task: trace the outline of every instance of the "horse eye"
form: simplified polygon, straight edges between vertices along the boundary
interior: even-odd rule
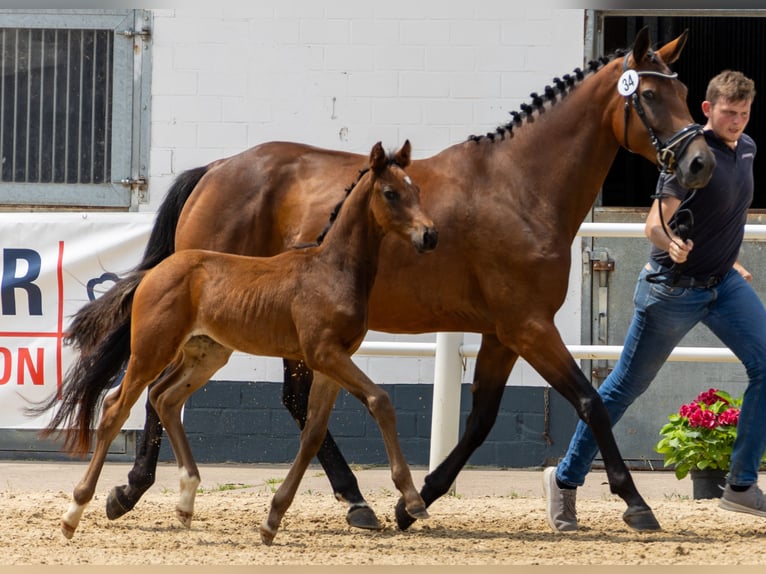
[[[385,199],[390,202],[397,200],[399,197],[399,193],[395,190],[391,188],[386,188],[383,192]]]
[[[651,101],[655,100],[656,96],[655,92],[652,90],[647,90],[649,89],[642,91],[641,95],[643,99],[648,100],[646,101]]]

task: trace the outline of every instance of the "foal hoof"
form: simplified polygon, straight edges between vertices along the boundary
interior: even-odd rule
[[[430,518],[425,506],[420,506],[407,509],[403,498],[400,498],[395,508],[395,516],[398,528],[403,531],[413,524],[418,519]]]
[[[176,515],[178,519],[184,527],[189,528],[191,527],[191,525],[193,514],[178,508],[176,508]]]
[[[68,539],[72,539],[75,532],[76,528],[68,524],[62,520],[60,525],[63,536]]]
[[[106,513],[109,520],[114,520],[122,516],[131,510],[132,510],[133,506],[127,499],[123,498],[125,485],[119,487],[115,486],[110,492],[106,500]]]
[[[355,506],[350,508],[346,516],[347,523],[351,526],[362,529],[375,530],[382,530],[383,527],[373,510],[370,507],[365,505],[366,506]]]
[[[623,515],[623,519],[628,526],[638,531],[657,531],[661,530],[661,526],[654,515],[651,509],[647,508],[631,508],[629,507]]]
[[[276,530],[272,530],[265,522],[260,526],[259,531],[262,543],[267,546],[271,546],[276,535]]]

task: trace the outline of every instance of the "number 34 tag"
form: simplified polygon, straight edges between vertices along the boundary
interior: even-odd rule
[[[622,96],[630,96],[638,89],[639,79],[638,73],[635,70],[631,69],[625,71],[620,78],[617,85],[618,91]]]

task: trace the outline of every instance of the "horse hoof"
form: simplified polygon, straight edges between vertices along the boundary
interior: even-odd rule
[[[415,522],[416,518],[410,515],[407,510],[404,501],[401,497],[395,508],[395,516],[398,528],[403,531],[405,530]]]
[[[425,506],[416,506],[406,509],[406,511],[412,518],[419,519],[428,519],[430,516]]]
[[[271,546],[276,535],[276,531],[271,529],[264,523],[264,524],[260,526],[259,531],[262,543],[267,546]]]
[[[106,504],[106,513],[109,520],[114,520],[122,516],[134,508],[126,500],[121,500],[121,495],[124,493],[125,485],[119,487],[115,487],[112,489],[107,497]]]
[[[178,519],[184,527],[189,528],[191,527],[192,518],[193,514],[189,512],[176,508],[176,515]]]
[[[383,527],[373,510],[368,506],[356,506],[349,509],[346,518],[347,523],[351,526],[362,529],[375,530],[382,530]]]
[[[647,508],[635,509],[628,508],[623,515],[623,519],[628,526],[638,531],[657,531],[661,530],[661,526],[654,515],[651,509]]]
[[[64,537],[68,539],[72,539],[76,529],[77,528],[68,524],[62,520],[61,523],[61,531]]]

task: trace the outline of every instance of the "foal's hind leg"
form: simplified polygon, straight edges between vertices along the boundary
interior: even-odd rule
[[[104,400],[102,411],[102,417],[96,435],[97,439],[91,459],[84,475],[75,487],[71,504],[61,519],[61,529],[63,534],[67,539],[72,538],[78,526],[85,508],[92,498],[95,491],[96,485],[110,446],[130,414],[130,410],[149,381],[143,382],[131,376],[130,365],[125,377],[119,387]]]
[[[337,500],[345,502],[349,505],[346,520],[350,526],[366,529],[381,530],[383,526],[360,492],[357,479],[351,470],[331,434],[328,430],[316,456],[328,477]],[[283,403],[302,430],[305,426],[308,406],[308,398],[312,382],[312,371],[306,367],[303,361],[284,359]]]
[[[176,510],[176,516],[185,527],[190,527],[194,511],[194,504],[197,488],[200,482],[200,474],[192,453],[181,419],[181,410],[188,397],[207,383],[211,376],[226,363],[231,354],[231,350],[220,345],[206,336],[198,336],[190,339],[184,347],[182,362],[170,372],[163,375],[150,390],[150,399],[158,414],[165,428],[179,467],[180,481],[179,501]]]

